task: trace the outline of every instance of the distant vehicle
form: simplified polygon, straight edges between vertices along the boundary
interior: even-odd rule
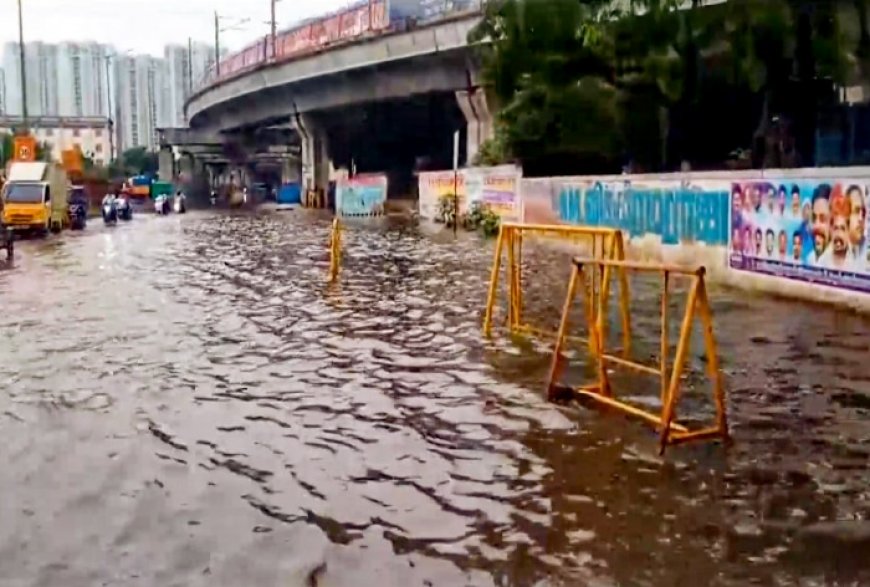
[[[123,221],[128,221],[132,220],[133,214],[133,210],[132,205],[126,197],[122,196],[115,200],[116,209],[118,218]]]
[[[73,230],[82,230],[86,228],[89,204],[89,199],[83,186],[74,186],[70,188],[68,198],[68,213],[70,221],[70,228]]]
[[[117,200],[111,195],[107,195],[102,202],[101,213],[105,225],[116,225],[118,218]]]
[[[14,161],[9,164],[7,179],[0,195],[4,203],[2,221],[9,229],[20,231],[31,231],[44,235],[51,231],[58,232],[69,225],[68,194],[67,176],[62,166],[54,163],[35,161]]]
[[[176,194],[173,200],[173,209],[175,213],[182,214],[186,212],[186,197],[183,192],[179,191]]]
[[[158,195],[154,200],[154,209],[156,214],[161,215],[168,215],[171,210],[171,205],[169,197],[164,195]]]

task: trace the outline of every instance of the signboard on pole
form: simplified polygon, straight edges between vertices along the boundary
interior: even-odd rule
[[[13,158],[15,161],[30,162],[36,161],[37,143],[35,137],[28,135],[23,135],[14,137],[13,152]]]

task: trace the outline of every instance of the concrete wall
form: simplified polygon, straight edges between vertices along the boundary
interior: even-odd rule
[[[630,239],[629,255],[633,258],[706,266],[713,281],[753,291],[836,304],[870,313],[870,250],[867,246],[870,168],[830,168],[818,169],[551,178],[522,180],[520,197],[524,222],[580,224],[621,228]],[[862,238],[859,244],[847,244],[850,254],[845,265],[833,260],[834,236],[848,237],[849,221],[855,226],[860,217]],[[813,250],[815,219],[824,220],[829,236],[824,253],[818,258]],[[761,206],[756,213],[755,204],[731,206],[734,185],[740,186],[741,194],[761,194]],[[812,215],[813,196],[820,191],[827,195],[827,201]],[[754,252],[756,230],[764,235],[759,255]],[[773,253],[767,254],[767,232],[774,234]],[[792,214],[792,188],[798,187],[799,197],[795,200],[796,214]],[[860,197],[847,197],[853,184],[860,188]],[[774,195],[770,208],[764,194],[769,185]],[[785,201],[781,203],[777,194],[781,184],[786,188]],[[787,240],[780,254],[780,232]],[[753,236],[744,246],[744,229]],[[805,213],[809,213],[809,223],[802,222]]]
[[[775,295],[832,303],[870,313],[870,217],[870,167],[781,170],[522,179],[512,202],[502,202],[506,219],[518,218],[529,224],[572,224],[620,228],[627,237],[629,258],[706,267],[712,282]],[[453,172],[420,173],[420,213],[422,220],[435,220],[438,198],[454,191]],[[498,168],[461,170],[456,190],[464,201],[467,190],[466,173],[484,177],[499,175]],[[499,187],[496,191],[500,201],[511,191]],[[818,253],[815,249],[817,232],[819,236]]]

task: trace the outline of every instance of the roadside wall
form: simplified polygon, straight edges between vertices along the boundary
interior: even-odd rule
[[[516,211],[502,216],[506,219],[519,219],[526,223],[591,225],[620,228],[628,238],[631,258],[706,266],[713,281],[756,292],[833,303],[870,313],[870,218],[870,167],[812,169],[543,178],[521,179],[512,204],[502,192],[502,209]],[[453,172],[420,174],[420,214],[423,219],[434,220],[436,194],[453,190]],[[490,171],[479,167],[471,173],[485,178]],[[505,168],[492,168],[492,173],[503,174]],[[467,177],[461,174],[460,193]],[[443,190],[431,188],[443,184]]]

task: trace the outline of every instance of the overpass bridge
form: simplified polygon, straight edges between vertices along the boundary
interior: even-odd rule
[[[460,160],[470,160],[492,132],[492,117],[483,91],[478,60],[467,39],[470,31],[480,20],[479,10],[450,16],[420,27],[361,38],[286,61],[271,60],[205,86],[192,95],[185,107],[190,128],[162,130],[161,177],[174,174],[170,146],[183,153],[182,170],[189,175],[200,175],[208,169],[225,179],[227,174],[249,179],[255,162],[276,160],[282,181],[300,181],[306,189],[327,189],[330,167],[368,171],[387,171],[407,181],[420,159],[443,167],[451,164],[453,132],[461,131]]]

